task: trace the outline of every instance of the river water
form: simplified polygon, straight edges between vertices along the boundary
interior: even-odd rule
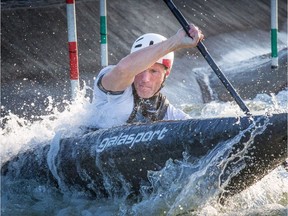
[[[127,199],[126,195],[110,197],[106,199],[90,199],[82,191],[68,192],[60,191],[56,188],[31,181],[19,180],[7,180],[5,176],[1,176],[1,215],[8,216],[44,216],[71,216],[150,215],[219,215],[223,216],[244,215],[278,215],[283,216],[287,215],[288,197],[288,173],[282,165],[278,167],[258,182],[240,193],[230,198],[225,206],[219,205],[217,194],[219,187],[212,190],[207,189],[208,182],[203,181],[203,177],[207,176],[213,166],[217,165],[218,161],[208,156],[199,165],[204,172],[195,172],[195,167],[187,162],[184,159],[175,163],[168,161],[164,169],[158,172],[149,173],[151,183],[161,182],[160,186],[154,183],[153,193],[147,193],[146,187],[142,187],[141,200]],[[25,52],[31,44],[37,48],[37,35],[32,33],[31,39],[19,36],[10,29],[6,38],[24,38],[24,40],[9,46],[17,51],[3,60],[4,80],[1,98],[6,102],[1,104],[1,110],[6,110],[1,115],[1,163],[8,161],[20,152],[24,152],[38,147],[44,143],[50,142],[60,130],[63,137],[77,136],[82,130],[83,126],[94,125],[91,116],[96,114],[91,105],[87,92],[91,92],[91,84],[85,83],[75,102],[71,103],[61,97],[63,92],[59,91],[59,86],[53,84],[59,81],[55,79],[42,83],[30,82],[31,77],[41,78],[45,73],[38,73],[40,66],[44,70],[51,70],[55,74],[59,73],[59,69],[54,71],[55,65],[62,65],[63,61],[58,57],[49,62],[48,67],[40,61],[47,57],[39,52]],[[200,90],[195,78],[195,74],[200,73],[208,77],[212,72],[207,72],[208,67],[199,56],[192,56],[188,53],[176,58],[175,69],[183,72],[184,76],[173,72],[167,81],[165,92],[172,103],[186,112],[193,118],[203,118],[237,116],[243,115],[241,110],[234,101],[225,102],[212,97],[211,102],[203,103]],[[268,34],[261,31],[243,31],[245,21],[241,25],[241,32],[229,32],[231,25],[222,26],[223,33],[206,40],[213,57],[218,55],[217,63],[236,74],[245,69],[257,68],[260,64],[271,61],[269,56],[270,50]],[[278,92],[253,94],[248,100],[245,96],[244,102],[251,110],[253,115],[259,114],[263,115],[268,114],[288,112],[288,89],[285,88]],[[50,24],[54,22],[53,10],[43,8],[36,13],[44,20],[48,18]],[[279,37],[279,50],[287,49],[287,32],[280,32]],[[83,43],[86,47],[82,49],[82,59],[91,58],[90,45],[85,44],[85,39]],[[228,14],[221,14],[225,8],[215,9],[215,20],[223,21]],[[30,68],[28,63],[22,65],[22,57],[18,59],[12,59],[19,54],[24,54],[24,62],[32,60],[37,65]],[[56,40],[52,37],[60,35],[56,27],[53,34],[43,35],[57,45],[59,38]],[[124,44],[116,45],[109,57],[113,58]],[[195,63],[188,72],[187,67],[191,65],[190,59],[203,61],[195,67]],[[17,13],[12,10],[7,14],[5,23],[9,23],[8,17],[12,17]],[[20,75],[14,79],[11,75],[16,67]],[[195,17],[199,22],[209,15]],[[206,31],[216,35],[216,30],[211,30],[207,27]],[[27,9],[18,14],[28,14],[32,12]],[[28,101],[32,94],[37,100]],[[238,4],[241,9],[245,8],[245,4]],[[43,18],[44,11],[48,11],[47,17]],[[269,85],[269,80],[259,86]],[[47,87],[48,91],[47,95],[42,93]],[[52,50],[49,56],[53,56],[56,52]],[[60,25],[60,21],[55,18],[55,23]],[[224,47],[226,43],[235,47]],[[213,88],[207,89],[213,95]],[[21,67],[27,67],[26,71],[22,71]],[[43,99],[45,105],[39,107]],[[65,48],[58,53],[63,55]],[[205,85],[210,86],[208,78]],[[243,42],[239,37],[248,39]],[[30,92],[26,91],[26,87],[31,88]],[[144,25],[148,32],[149,25]],[[251,23],[257,21],[255,16]],[[81,11],[89,11],[86,7]],[[245,12],[237,12],[239,16]],[[36,23],[30,28],[35,29]],[[173,33],[176,27],[172,25]],[[112,35],[118,35],[113,30]],[[43,33],[47,27],[43,26]],[[21,110],[27,113],[22,115]],[[124,35],[129,34],[123,30]],[[61,6],[56,6],[56,11]],[[210,23],[214,20],[209,18]],[[55,94],[58,96],[56,101]],[[187,64],[187,55],[189,60]]]
[[[150,173],[151,182],[155,184],[160,181],[162,185],[153,187],[153,193],[146,193],[144,187],[140,201],[130,200],[125,196],[115,196],[104,199],[93,199],[86,197],[84,193],[77,191],[68,193],[46,185],[40,185],[36,182],[23,180],[7,181],[2,175],[1,194],[1,215],[51,215],[64,216],[117,215],[283,215],[287,215],[288,173],[281,165],[251,187],[229,199],[228,203],[224,207],[218,203],[217,190],[208,191],[205,184],[210,182],[203,182],[202,178],[210,173],[209,169],[220,161],[214,161],[212,156],[206,159],[201,166],[201,170],[208,170],[208,172],[195,172],[193,166],[184,160],[173,163],[168,160],[164,169],[155,173]],[[51,141],[57,132],[61,131],[63,137],[76,136],[79,132],[82,125],[94,125],[91,121],[91,101],[85,97],[85,89],[83,89],[75,102],[66,106],[64,110],[60,112],[52,106],[54,100],[50,98],[51,106],[47,107],[52,114],[39,116],[41,120],[30,121],[11,113],[1,120],[5,120],[5,126],[1,130],[1,157],[3,163],[20,152],[36,148],[43,143]],[[182,108],[195,118],[238,116],[243,114],[235,102],[220,102],[214,101],[207,104],[182,104]],[[276,94],[259,94],[252,100],[246,100],[245,102],[254,114],[280,113],[288,111],[288,90],[286,89]]]

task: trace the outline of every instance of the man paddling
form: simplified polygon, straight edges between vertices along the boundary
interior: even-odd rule
[[[144,123],[162,120],[177,120],[190,118],[183,111],[174,107],[160,91],[166,79],[170,74],[174,58],[174,51],[185,48],[192,48],[197,46],[198,42],[202,40],[204,36],[198,28],[191,24],[189,32],[190,38],[182,28],[173,36],[167,39],[162,35],[151,33],[145,34],[136,39],[131,49],[131,53],[119,61],[118,65],[106,67],[100,71],[95,81],[93,103],[97,111],[97,126],[101,128],[107,128],[124,124],[129,123],[143,122]]]

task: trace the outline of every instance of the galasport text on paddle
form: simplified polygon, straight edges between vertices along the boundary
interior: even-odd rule
[[[203,56],[216,74],[221,81],[239,106],[246,115],[251,115],[250,111],[241,98],[237,93],[229,81],[222,72],[213,59],[210,55],[203,43],[200,41],[197,46],[198,49]],[[189,35],[189,28],[190,30],[189,24],[186,20],[183,15],[177,8],[173,2],[172,0],[164,0],[164,1],[181,25],[188,35]]]

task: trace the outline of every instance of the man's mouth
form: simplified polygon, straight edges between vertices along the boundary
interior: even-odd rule
[[[139,87],[144,90],[150,90],[151,88],[151,87],[144,85],[140,85]]]

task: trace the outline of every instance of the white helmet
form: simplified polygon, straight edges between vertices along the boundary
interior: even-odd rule
[[[152,33],[149,33],[145,34],[136,39],[132,46],[130,54],[141,49],[157,43],[167,40],[168,39],[163,36],[158,34]],[[163,64],[165,66],[170,69],[172,68],[172,66],[174,58],[174,52],[170,52],[158,60],[157,63]]]

